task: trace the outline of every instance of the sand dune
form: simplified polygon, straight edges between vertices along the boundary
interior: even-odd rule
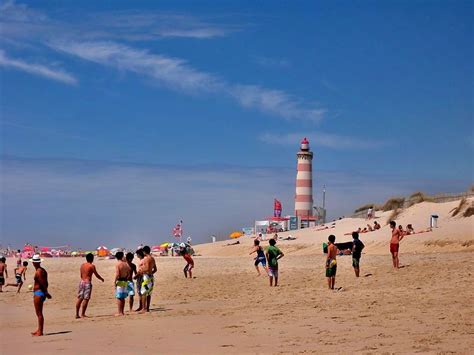
[[[33,338],[28,335],[36,326],[31,292],[16,294],[12,288],[0,295],[1,333],[1,354],[102,353],[138,354],[143,352],[184,354],[255,353],[449,353],[470,353],[474,347],[474,313],[472,305],[474,263],[473,258],[473,218],[449,218],[448,213],[455,203],[433,205],[425,203],[409,208],[399,219],[402,224],[413,223],[415,228],[426,227],[430,213],[440,214],[439,228],[432,232],[406,238],[402,243],[400,259],[405,268],[393,270],[387,248],[389,237],[388,227],[362,237],[367,246],[362,258],[360,279],[354,277],[349,256],[340,256],[336,285],[344,288],[338,292],[327,290],[321,244],[327,237],[328,231],[315,232],[310,229],[292,233],[298,240],[278,243],[286,255],[280,262],[280,287],[271,289],[265,276],[257,277],[249,251],[251,238],[241,238],[242,245],[224,246],[228,241],[197,246],[196,250],[203,256],[196,256],[195,280],[184,279],[182,272],[184,261],[180,258],[165,257],[157,259],[158,268],[157,283],[151,313],[146,315],[129,314],[119,319],[113,316],[116,310],[112,284],[114,260],[96,260],[97,269],[106,279],[105,283],[94,281],[93,297],[88,310],[90,319],[74,320],[74,306],[81,259],[48,259],[43,263],[50,276],[50,291],[54,298],[45,303],[46,337]],[[332,232],[342,241],[344,233],[363,225],[363,220],[348,219],[337,222]],[[380,221],[384,221],[387,213],[378,215]],[[31,283],[32,273],[30,269],[27,284]]]

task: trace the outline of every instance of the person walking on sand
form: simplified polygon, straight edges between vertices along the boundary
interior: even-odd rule
[[[189,278],[192,279],[192,270],[194,267],[194,262],[187,247],[186,247],[185,243],[181,243],[180,246],[180,255],[184,258],[187,263],[183,270],[185,277],[188,278],[188,272],[189,274]]]
[[[45,301],[52,298],[48,291],[48,275],[45,269],[41,267],[41,262],[43,261],[38,254],[35,254],[31,260],[36,271],[35,270],[33,293],[33,298],[35,310],[38,320],[38,328],[35,332],[31,333],[33,337],[34,336],[43,336],[44,327],[44,323],[43,306]]]
[[[137,273],[137,269],[136,265],[132,262],[134,258],[134,254],[130,252],[129,251],[126,255],[126,261],[129,266],[131,270],[131,271],[128,282],[129,307],[129,309],[130,313],[133,309],[134,299],[135,293],[135,289],[133,280]]]
[[[144,256],[142,268],[141,272],[142,276],[141,292],[140,290],[143,306],[143,308],[140,312],[142,313],[149,312],[150,308],[151,300],[151,296],[153,291],[154,283],[154,275],[157,271],[155,259],[153,257],[150,253],[151,251],[149,246],[144,246],[143,249]]]
[[[21,252],[22,251],[18,249],[17,252],[17,268],[21,267],[22,263]]]
[[[5,257],[1,257],[0,260],[0,292],[3,292],[3,287],[5,284],[5,279],[8,278],[8,273],[7,269],[6,258]]]
[[[337,269],[337,262],[336,258],[338,253],[338,248],[334,245],[336,237],[333,235],[328,236],[328,254],[326,262],[326,276],[328,281],[328,285],[329,289],[334,290],[335,284],[335,280]]]
[[[20,268],[15,268],[14,270],[16,281],[16,283],[14,284],[9,283],[5,285],[5,287],[10,286],[14,286],[18,288],[16,293],[20,293],[21,288],[23,285],[23,280],[26,280],[26,274],[28,263],[27,261],[23,262],[23,266],[18,267]]]
[[[352,235],[353,239],[352,256],[352,263],[356,278],[357,277],[359,277],[360,271],[360,263],[361,253],[365,246],[364,245],[359,239],[359,235],[357,232],[353,232]]]
[[[275,283],[274,286],[277,287],[278,285],[278,276],[279,278],[278,269],[278,260],[282,258],[284,255],[279,248],[275,246],[276,240],[271,238],[269,241],[270,246],[268,247],[266,252],[266,256],[268,263],[268,273],[269,277],[270,287],[273,286],[273,279],[275,279]]]
[[[265,270],[268,275],[268,270],[266,264],[266,260],[265,253],[263,249],[260,245],[260,241],[256,238],[254,241],[254,246],[252,250],[249,254],[250,255],[254,253],[258,253],[255,259],[254,265],[257,271],[259,277],[261,275],[258,264],[262,264],[262,266]]]
[[[391,234],[390,249],[392,256],[393,268],[398,269],[399,267],[399,244],[401,240],[402,240],[404,236],[402,232],[398,229],[395,221],[391,221],[390,226],[392,230]]]
[[[76,319],[87,318],[86,313],[89,301],[91,297],[92,289],[92,276],[94,275],[100,280],[104,283],[104,280],[98,273],[94,264],[93,265],[94,257],[92,253],[88,253],[86,256],[86,262],[81,265],[80,270],[80,274],[81,280],[78,287],[78,293],[76,305]],[[82,311],[80,316],[79,313],[82,304]]]
[[[370,206],[367,212],[367,218],[365,219],[369,220],[373,218],[373,208],[374,207]]]
[[[115,256],[117,260],[115,271],[115,296],[117,300],[118,312],[115,316],[124,316],[125,299],[128,297],[128,282],[130,275],[131,271],[130,267],[124,259],[124,255],[123,252],[117,252]]]

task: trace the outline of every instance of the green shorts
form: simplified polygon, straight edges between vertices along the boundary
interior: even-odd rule
[[[335,277],[336,275],[337,269],[337,265],[332,265],[334,266],[326,267],[326,277]]]
[[[360,258],[354,258],[353,256],[352,261],[352,266],[355,268],[359,268],[360,260]]]

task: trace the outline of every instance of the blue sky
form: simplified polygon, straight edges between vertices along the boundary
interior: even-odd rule
[[[306,135],[314,152],[315,200],[319,205],[322,184],[327,184],[329,216],[347,215],[357,205],[419,190],[431,193],[463,191],[473,182],[473,4],[468,1],[343,1],[327,2],[181,1],[105,2],[49,1],[19,2],[3,1],[0,6],[1,36],[0,59],[1,91],[2,181],[2,243],[21,244],[27,240],[38,244],[65,243],[90,248],[100,241],[113,245],[133,246],[140,242],[155,243],[167,240],[174,223],[183,218],[188,233],[197,241],[206,241],[210,234],[224,235],[271,213],[273,197],[281,198],[285,215],[293,211],[295,156],[299,141]]]

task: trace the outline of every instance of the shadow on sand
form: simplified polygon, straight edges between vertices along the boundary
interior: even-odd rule
[[[44,336],[48,336],[59,335],[71,333],[73,331],[58,331],[60,332],[45,333]]]

